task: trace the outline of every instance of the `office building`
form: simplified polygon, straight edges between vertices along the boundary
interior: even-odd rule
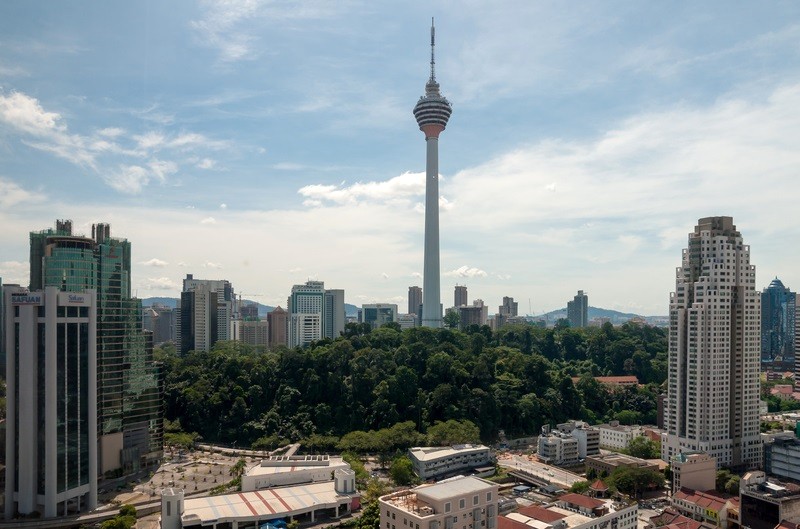
[[[421,288],[417,286],[410,286],[408,290],[408,314],[412,314],[419,315],[419,310],[422,304],[423,297]]]
[[[761,360],[765,367],[781,369],[785,367],[793,367],[795,359],[796,298],[796,294],[783,285],[783,283],[776,277],[761,294]]]
[[[540,461],[548,464],[559,465],[572,465],[579,463],[579,444],[577,439],[570,434],[556,430],[551,432],[548,426],[543,426],[541,435],[538,438],[538,450],[537,454]]]
[[[400,328],[404,330],[413,328],[417,326],[417,318],[415,314],[399,314],[397,320],[397,321],[400,326]]]
[[[278,346],[288,346],[288,341],[287,335],[288,327],[288,320],[287,311],[278,306],[267,315],[269,338],[269,348],[274,348]]]
[[[239,311],[240,313],[240,318],[243,320],[252,319],[250,320],[259,318],[259,307],[257,303],[240,303]]]
[[[408,453],[415,473],[421,480],[439,479],[478,468],[493,465],[493,459],[488,447],[481,445],[464,444],[446,447],[411,447]]]
[[[438,147],[439,136],[445,129],[452,111],[449,101],[441,95],[438,82],[435,77],[435,62],[434,58],[435,30],[431,25],[431,49],[430,76],[425,88],[425,95],[420,98],[414,108],[413,113],[420,129],[424,133],[426,142],[426,183],[423,286],[423,303],[422,326],[440,328],[442,324],[440,278],[439,234]]]
[[[598,425],[594,427],[599,431],[599,443],[601,448],[608,448],[616,450],[622,450],[627,449],[631,441],[636,438],[644,435],[644,431],[642,427],[638,425],[622,425],[617,421],[611,421],[611,423]]]
[[[7,381],[6,422],[6,484],[5,513],[7,520],[17,513],[27,515],[37,512],[48,518],[97,507],[98,446],[97,329],[97,299],[95,290],[61,292],[56,286],[48,286],[42,291],[29,291],[18,286],[8,286],[3,289],[4,305],[10,309],[5,321],[5,348],[8,352],[6,370],[10,375]]]
[[[340,289],[329,289],[325,291],[325,307],[324,314],[325,320],[323,323],[323,337],[333,339],[337,338],[343,334],[345,328],[346,318],[344,296],[344,290]]]
[[[245,319],[238,322],[238,338],[242,343],[253,346],[267,348],[269,343],[269,328],[267,319]]]
[[[397,304],[385,304],[382,303],[378,304],[364,304],[359,312],[359,323],[369,323],[374,330],[388,323],[397,321],[398,317],[397,308]]]
[[[768,479],[763,471],[753,471],[745,473],[740,482],[740,498],[741,502],[740,513],[741,527],[753,529],[773,529],[777,527],[787,527],[790,525],[781,522],[788,522],[795,526],[800,523],[800,492],[796,484],[783,483],[776,480]]]
[[[518,316],[518,302],[515,302],[513,297],[503,296],[502,304],[499,308],[499,314],[505,318],[514,317]]]
[[[498,485],[480,478],[459,476],[430,485],[425,485],[392,493],[379,498],[380,515],[380,529],[395,529],[417,528],[424,529],[463,529],[464,525],[470,529],[496,529],[498,512]]]
[[[468,305],[468,296],[467,287],[463,285],[456,285],[454,288],[454,307],[457,308]]]
[[[583,290],[579,290],[577,294],[572,301],[569,301],[567,307],[567,317],[571,327],[582,328],[588,326],[588,297]]]
[[[689,237],[688,248],[683,251],[682,264],[676,271],[676,290],[671,295],[667,398],[664,407],[664,426],[666,431],[662,436],[662,458],[667,462],[681,451],[702,451],[714,457],[719,467],[754,468],[762,465],[762,447],[759,433],[760,315],[760,295],[755,289],[755,267],[750,264],[750,247],[745,245],[730,216],[702,218]]]
[[[168,342],[177,343],[177,319],[179,311],[165,305],[159,304],[153,304],[152,306],[144,307],[142,319],[144,329],[153,332],[153,345],[160,345]]]
[[[777,434],[771,434],[761,435],[764,439],[764,470],[770,475],[794,482],[800,482],[800,439],[798,439],[794,432],[782,432]]]
[[[481,300],[477,300],[481,304],[470,306],[461,306],[456,309],[459,314],[459,328],[463,330],[472,325],[482,326],[486,324],[487,320],[486,307],[483,305]]]
[[[672,471],[672,491],[673,495],[682,488],[686,488],[698,491],[709,491],[715,489],[717,467],[715,459],[711,456],[702,452],[682,452],[673,457],[669,464]]]
[[[800,392],[800,355],[795,354],[795,364],[794,369],[795,379],[795,388]],[[795,340],[794,345],[795,351],[800,351],[800,318],[795,317]],[[795,294],[795,307],[797,307],[800,302],[800,294]]]
[[[109,224],[93,224],[91,238],[73,234],[72,221],[58,220],[55,228],[30,233],[30,291],[37,291],[51,286],[65,292],[96,291],[97,328],[96,345],[97,349],[99,472],[120,471],[130,473],[157,463],[163,454],[163,375],[159,364],[153,361],[151,340],[142,328],[142,301],[131,297],[131,244],[128,240],[112,237]]]
[[[590,455],[594,455],[599,454],[600,438],[599,430],[582,421],[570,421],[556,425],[556,429],[560,432],[570,435],[577,440],[578,452],[578,458],[583,459]]]
[[[234,326],[233,322],[239,318],[237,302],[232,284],[226,280],[211,280],[195,279],[192,274],[188,274],[183,281],[183,288],[181,298],[181,352],[185,353],[192,350],[209,351],[218,340],[226,341],[235,339]]]
[[[293,456],[269,456],[265,458],[258,464],[248,469],[241,477],[241,491],[246,492],[275,487],[282,487],[310,483],[330,481],[332,473],[339,469],[351,470],[351,466],[340,457],[324,455],[298,455]]]
[[[315,341],[322,339],[325,303],[325,290],[323,281],[308,281],[302,285],[294,285],[287,301],[288,313],[288,343],[289,347],[305,346]]]

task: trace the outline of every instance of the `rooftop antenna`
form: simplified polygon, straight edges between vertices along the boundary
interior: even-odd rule
[[[431,62],[430,60],[431,71],[430,78],[431,82],[435,82],[435,60],[434,56],[435,42],[435,32],[434,19],[432,16],[431,35]]]

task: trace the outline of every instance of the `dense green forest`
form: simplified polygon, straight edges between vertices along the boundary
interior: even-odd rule
[[[203,440],[248,446],[265,440],[335,439],[355,431],[390,431],[397,423],[413,424],[421,434],[440,421],[469,421],[478,427],[481,441],[494,441],[502,428],[508,437],[537,433],[542,425],[576,418],[594,422],[616,419],[624,423],[656,423],[656,401],[666,374],[667,355],[666,330],[630,322],[617,328],[607,324],[599,328],[574,329],[562,324],[550,329],[527,326],[507,326],[494,334],[486,325],[465,330],[417,328],[403,331],[392,325],[371,331],[365,325],[349,324],[343,336],[296,349],[257,350],[237,342],[220,342],[209,352],[192,352],[181,358],[170,345],[156,350],[156,356],[165,366],[166,418],[179,423],[183,430],[198,433]],[[591,376],[628,374],[639,376],[642,387],[614,388],[598,384]],[[582,377],[576,384],[571,377]]]

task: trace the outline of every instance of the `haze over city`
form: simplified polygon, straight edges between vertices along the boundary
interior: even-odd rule
[[[437,3],[304,2],[34,3],[0,3],[0,275],[5,283],[28,284],[28,231],[51,227],[55,218],[73,218],[77,231],[88,235],[94,222],[110,222],[114,236],[129,238],[134,248],[133,286],[139,297],[179,295],[183,276],[229,279],[244,298],[283,306],[292,285],[313,278],[345,290],[347,303],[405,302],[408,285],[421,284],[425,147],[411,111],[428,80],[429,17],[437,18],[437,79],[455,111],[439,144],[442,298],[447,306],[454,283],[467,284],[471,295],[494,307],[505,294],[519,300],[521,313],[563,308],[579,288],[588,292],[592,305],[649,315],[665,314],[687,236],[701,216],[731,215],[751,250],[758,291],[776,276],[795,291],[800,283],[797,223],[786,221],[797,205],[800,133],[800,5],[788,2],[732,6],[721,3],[636,4],[628,2],[573,5],[525,1],[486,4]]]

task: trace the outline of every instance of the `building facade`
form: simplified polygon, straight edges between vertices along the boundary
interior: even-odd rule
[[[142,301],[131,297],[131,245],[129,241],[111,236],[110,225],[101,223],[92,226],[92,237],[73,234],[72,221],[58,220],[55,228],[30,233],[30,291],[40,290],[52,286],[64,292],[82,292],[95,289],[97,317],[97,384],[100,473],[121,469],[126,473],[138,471],[141,467],[155,464],[163,455],[163,375],[159,364],[153,361],[152,342],[142,329]]]
[[[796,294],[783,285],[783,283],[776,277],[761,294],[761,358],[766,367],[774,367],[778,368],[793,367],[795,359],[795,349],[794,345],[796,320]]]
[[[301,285],[294,285],[287,301],[288,313],[288,347],[304,346],[323,338],[323,322],[325,318],[325,295],[324,282],[318,281],[309,281]]]
[[[707,491],[715,489],[716,484],[715,480],[716,476],[717,467],[715,459],[711,456],[702,452],[682,452],[675,456],[670,462],[670,466],[672,470],[672,493],[675,494],[679,489],[684,488],[700,491]]]
[[[599,433],[599,443],[600,447],[618,450],[622,449],[626,449],[633,439],[644,435],[644,429],[638,425],[620,425],[618,421],[613,421],[608,424],[602,424],[595,426]]]
[[[518,316],[518,302],[514,301],[514,297],[508,297],[504,296],[502,300],[502,305],[499,306],[499,314],[507,318],[512,317]]]
[[[51,285],[42,291],[29,291],[15,285],[3,288],[4,306],[8,308],[4,332],[7,367],[6,435],[6,483],[5,514],[7,519],[18,513],[24,515],[37,512],[48,518],[97,507],[98,454],[97,317],[96,294],[94,290],[63,292]]]
[[[498,485],[480,478],[459,476],[430,486],[422,486],[389,494],[379,498],[380,516],[380,529],[496,529],[498,512]]]
[[[714,457],[719,467],[754,468],[762,464],[762,450],[759,432],[760,318],[760,297],[755,288],[755,267],[750,264],[750,247],[745,245],[730,216],[702,218],[689,237],[689,243],[676,274],[676,290],[671,294],[667,400],[664,407],[664,426],[666,431],[662,436],[662,457],[666,462],[682,451],[702,451]]]
[[[324,294],[325,304],[325,320],[323,323],[323,337],[333,339],[337,338],[343,334],[345,328],[346,318],[344,295],[344,290],[340,289],[327,289]]]
[[[235,340],[236,336],[233,322],[239,318],[238,309],[238,304],[232,284],[226,280],[211,280],[195,279],[192,274],[188,274],[184,280],[181,301],[181,352],[187,352],[191,350],[206,351],[210,350],[217,341]],[[194,343],[192,349],[187,347],[184,341],[190,341]],[[183,296],[193,292],[195,296]],[[188,300],[192,300],[192,305],[188,305]]]
[[[418,286],[410,286],[408,290],[408,314],[419,315],[423,297],[422,294],[422,288]]]
[[[485,446],[465,444],[448,447],[414,447],[409,450],[409,458],[411,459],[414,471],[420,479],[424,480],[440,478],[453,475],[471,469],[484,466],[491,466],[493,462],[489,448]]]
[[[588,295],[585,294],[583,290],[579,290],[573,300],[568,302],[567,307],[567,317],[571,327],[582,328],[588,326]]]
[[[456,285],[454,288],[454,304],[453,306],[457,308],[468,305],[468,293],[466,285]]]
[[[288,339],[287,335],[288,325],[288,315],[286,310],[278,306],[267,315],[269,334],[269,348],[274,348],[278,346],[284,346],[288,345]]]
[[[390,322],[397,322],[398,316],[396,304],[379,303],[379,304],[364,304],[359,312],[360,316],[359,323],[369,323],[374,330]]]

